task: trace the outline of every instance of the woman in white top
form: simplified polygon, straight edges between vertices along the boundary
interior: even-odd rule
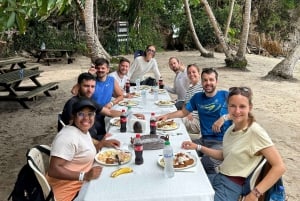
[[[148,81],[144,79],[144,75],[150,71],[151,69],[154,73],[157,83],[161,75],[159,71],[157,62],[155,58],[154,59],[155,55],[156,49],[154,45],[148,45],[143,56],[139,56],[135,58],[130,67],[128,75],[130,78],[130,82],[133,87],[138,79],[139,79],[142,85],[143,84],[149,84],[146,82]]]
[[[252,100],[252,92],[250,88],[246,87],[233,87],[229,89],[228,102],[228,109],[229,115],[226,117],[230,119],[234,122],[227,130],[224,136],[223,143],[223,150],[217,150],[198,145],[190,141],[184,141],[181,146],[186,149],[195,149],[218,160],[222,160],[218,174],[210,175],[208,176],[215,191],[214,201],[237,201],[241,195],[245,195],[244,201],[257,201],[259,197],[275,184],[285,171],[285,166],[279,153],[268,134],[258,123],[256,123],[251,111],[253,107]],[[246,178],[250,175],[263,158],[267,160],[271,167],[265,177],[260,181],[258,183],[252,191],[249,188],[245,193]]]

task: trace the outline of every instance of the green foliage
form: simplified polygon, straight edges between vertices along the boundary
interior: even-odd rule
[[[21,35],[15,35],[13,39],[14,43],[14,51],[18,51],[23,49],[31,52],[35,49],[39,49],[43,41],[46,45],[46,48],[63,49],[71,49],[76,51],[82,53],[86,52],[87,48],[86,47],[84,38],[76,38],[73,31],[69,29],[64,29],[60,31],[55,28],[51,26],[46,22],[41,23],[37,21],[31,21],[29,24],[28,29],[26,33]]]

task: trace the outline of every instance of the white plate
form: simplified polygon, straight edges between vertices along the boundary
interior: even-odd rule
[[[129,100],[125,100],[127,101],[123,101],[119,102],[119,105],[122,106],[137,106],[138,104],[138,102],[137,101]]]
[[[175,101],[169,100],[158,100],[160,101],[156,101],[155,104],[161,106],[171,106],[175,104]]]
[[[151,87],[147,85],[141,85],[140,88],[140,90],[149,90]]]
[[[170,127],[171,126],[166,125],[162,127],[158,127],[157,125],[157,130],[168,131],[174,130],[178,129],[179,125],[178,123],[173,120],[174,126]],[[169,121],[173,121],[171,120],[167,120],[166,122]],[[160,121],[158,121],[157,124],[158,125]]]
[[[162,94],[166,93],[166,90],[164,89],[158,89],[158,94]],[[150,93],[153,93],[153,89],[152,90],[151,88]]]
[[[111,119],[110,120],[110,124],[114,126],[120,127],[120,117],[115,117]],[[119,122],[119,124],[116,123]]]
[[[97,162],[102,165],[113,166],[119,165],[116,159],[116,155],[117,153],[121,161],[121,165],[127,163],[131,161],[132,155],[130,151],[126,150],[110,149],[106,149],[108,150],[104,150],[96,154],[95,158],[96,162]],[[106,162],[107,158],[111,158],[113,161],[113,163],[108,163]]]
[[[177,154],[183,154],[187,157],[186,158],[192,159],[193,161],[192,163],[183,167],[174,167],[174,170],[180,170],[187,169],[193,167],[197,164],[197,160],[196,157],[188,153],[178,152],[180,153],[174,153],[174,157]],[[157,161],[159,166],[164,167],[163,155],[162,157],[161,155],[158,159],[158,161]]]

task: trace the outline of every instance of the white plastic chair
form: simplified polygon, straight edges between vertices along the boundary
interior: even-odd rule
[[[51,192],[52,195],[52,191],[50,186],[45,176],[46,171],[45,170],[45,162],[43,158],[43,152],[38,149],[39,148],[33,147],[28,151],[27,158],[28,156],[27,162],[34,172],[39,183],[40,184],[43,191],[44,196],[45,200]],[[39,145],[46,149],[50,151],[51,148],[47,145]],[[55,200],[54,195],[52,200],[56,201]]]

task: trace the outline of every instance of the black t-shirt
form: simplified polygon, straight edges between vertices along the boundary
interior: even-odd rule
[[[102,111],[103,107],[95,102],[96,101],[90,100],[93,102],[97,109],[96,108],[96,113],[95,122],[92,128],[89,129],[90,134],[92,137],[93,138],[101,141],[106,133],[105,125],[105,121],[104,120],[105,116],[99,113]],[[79,100],[79,98],[78,96],[74,96],[68,100],[64,106],[61,117],[61,120],[67,125],[68,125],[71,119],[72,115],[72,110],[73,104]],[[60,131],[62,127],[60,126],[58,129],[58,131]]]

